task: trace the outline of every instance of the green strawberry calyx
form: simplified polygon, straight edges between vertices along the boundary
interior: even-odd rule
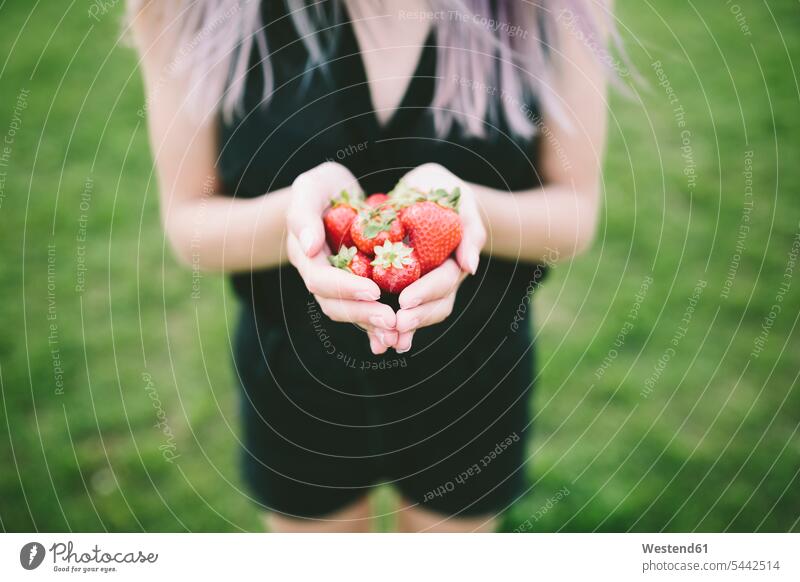
[[[393,222],[397,217],[396,212],[390,207],[380,207],[361,211],[360,217],[363,222],[363,227],[362,231],[365,239],[373,239],[381,232],[390,230]]]
[[[357,192],[352,193],[344,189],[336,196],[331,198],[330,203],[332,207],[343,205],[349,206],[355,208],[360,208],[363,204],[364,200],[364,196],[363,192]]]
[[[444,207],[452,209],[457,211],[460,199],[461,192],[459,187],[456,187],[450,192],[442,188],[434,189],[428,196],[428,200],[435,202]]]
[[[393,243],[387,240],[383,245],[376,246],[374,249],[375,255],[372,265],[376,267],[401,269],[409,265],[413,264],[414,260],[412,256],[413,249],[401,242]]]
[[[349,247],[343,246],[340,249],[338,254],[329,256],[328,259],[332,266],[352,272],[350,266],[357,253],[357,248],[354,246]]]
[[[457,211],[461,193],[459,187],[455,187],[450,192],[443,188],[436,188],[430,191],[426,192],[418,188],[412,187],[401,180],[388,195],[393,205],[399,208],[410,206],[418,202],[429,201],[437,203],[444,207],[452,209]]]
[[[397,184],[394,189],[387,194],[392,204],[399,208],[410,206],[417,202],[424,201],[427,197],[426,193],[420,189],[409,186],[407,183],[401,180]]]

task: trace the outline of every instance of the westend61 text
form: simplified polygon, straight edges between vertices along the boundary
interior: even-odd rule
[[[676,553],[680,554],[685,553],[708,553],[708,549],[707,544],[697,544],[679,545],[673,545],[669,544],[665,545],[642,544],[643,553]]]

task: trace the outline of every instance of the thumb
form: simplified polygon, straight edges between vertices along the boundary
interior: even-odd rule
[[[294,182],[292,186],[292,197],[287,215],[287,226],[290,232],[297,238],[304,253],[310,257],[316,255],[323,247],[325,240],[324,226],[321,216],[322,210],[315,192],[313,180],[302,174]]]
[[[474,275],[476,273],[480,257],[480,253],[485,243],[486,237],[486,232],[480,212],[473,198],[467,197],[461,207],[460,211],[463,231],[462,236],[462,240],[456,251],[456,259],[460,267],[465,271]]]

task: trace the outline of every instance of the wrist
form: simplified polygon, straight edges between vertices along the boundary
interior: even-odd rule
[[[256,221],[256,228],[252,240],[254,246],[251,250],[254,262],[261,262],[263,267],[278,267],[288,262],[286,243],[287,224],[286,220],[289,201],[290,188],[284,188],[263,194],[253,199],[252,211]]]

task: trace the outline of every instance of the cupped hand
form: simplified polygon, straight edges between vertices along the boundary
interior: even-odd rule
[[[464,271],[471,274],[475,274],[479,263],[480,253],[486,241],[486,231],[474,192],[471,186],[439,164],[430,163],[421,165],[407,173],[401,180],[408,186],[426,192],[441,188],[450,191],[457,187],[460,191],[458,210],[461,219],[463,232],[461,242],[454,253],[459,266]]]
[[[332,197],[343,190],[360,191],[357,180],[343,165],[327,162],[301,175],[293,182],[291,199],[287,213],[287,253],[289,260],[297,269],[307,288],[315,297],[322,311],[333,321],[353,323],[367,331],[373,353],[380,354],[397,343],[396,315],[390,307],[379,302],[380,288],[371,280],[331,266],[327,258],[330,253],[326,243],[322,214]]]
[[[452,259],[447,259],[443,264],[429,272],[403,290],[399,297],[400,310],[396,313],[396,324],[397,340],[394,347],[398,353],[407,352],[411,347],[414,333],[417,329],[439,323],[449,317],[454,305],[457,291],[461,283],[468,274]]]
[[[302,251],[310,258],[322,251],[325,243],[325,232],[322,216],[331,199],[345,190],[352,193],[361,192],[358,181],[345,166],[332,162],[325,162],[298,176],[293,183],[287,214],[287,226],[290,234],[299,241]]]
[[[402,180],[407,186],[426,192],[441,188],[449,191],[457,187],[460,189],[459,212],[462,224],[462,240],[455,252],[455,260],[449,259],[404,289],[399,297],[400,310],[396,314],[397,342],[394,347],[398,353],[404,353],[411,348],[414,333],[417,329],[441,322],[451,314],[458,288],[468,273],[475,274],[479,263],[479,257],[486,240],[486,232],[472,188],[441,165],[435,164],[424,164],[407,173]]]

